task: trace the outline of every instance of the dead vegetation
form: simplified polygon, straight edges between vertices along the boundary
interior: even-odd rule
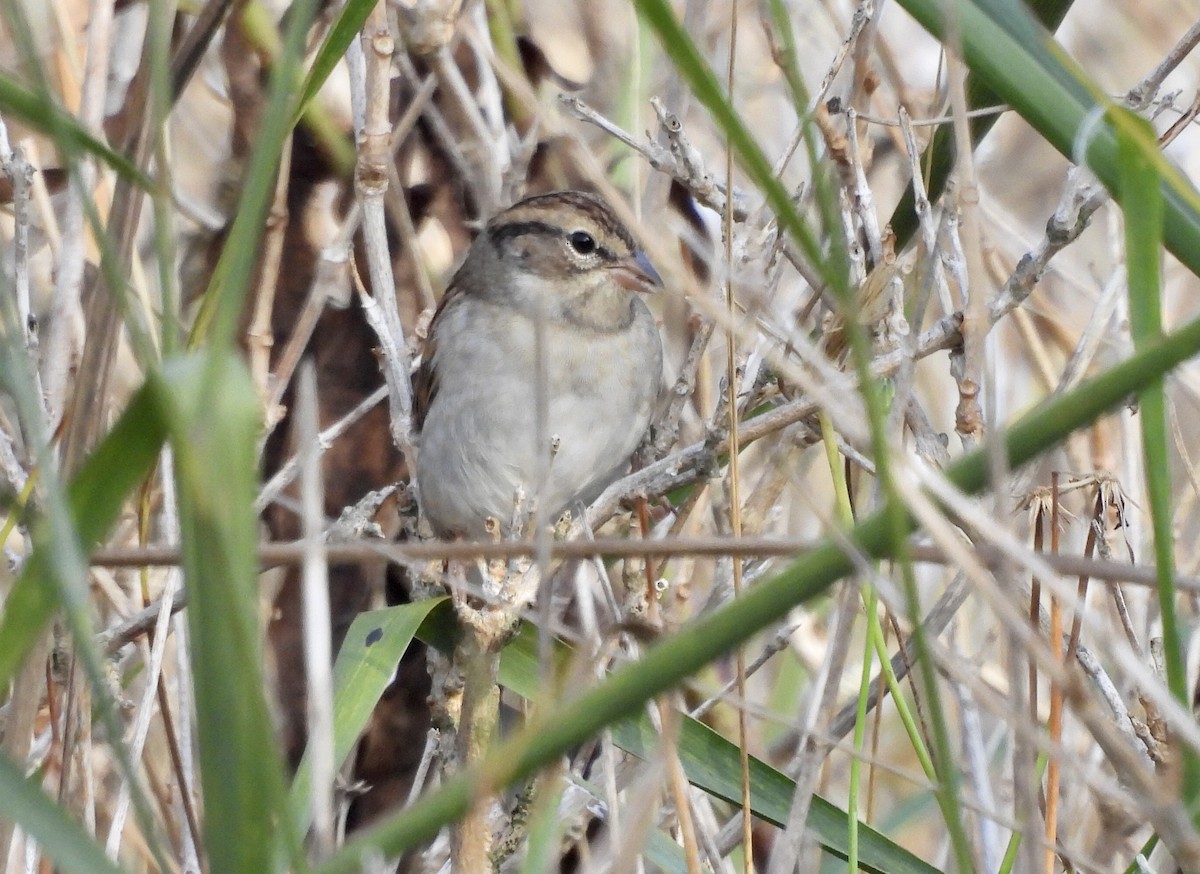
[[[1124,214],[1092,172],[1070,164],[896,4],[683,4],[679,19],[786,192],[790,213],[764,191],[751,157],[651,22],[622,3],[467,2],[291,7],[213,0],[201,10],[52,0],[46,7],[5,7],[1,84],[47,94],[79,123],[64,134],[0,89],[0,166],[5,176],[0,444],[5,616],[0,628],[3,752],[0,852],[7,870],[110,870],[87,853],[67,863],[68,823],[126,870],[256,870],[254,858],[292,869],[433,871],[485,857],[498,870],[817,870],[858,862],[867,870],[1112,871],[1200,867],[1200,836],[1192,815],[1200,734],[1178,677],[1193,662],[1199,567],[1194,365],[1172,366],[1164,383],[1169,445],[1144,453],[1140,405],[1110,403],[1015,467],[997,442],[1043,399],[1080,397],[1142,346],[1131,330]],[[659,414],[630,472],[592,504],[524,543],[438,544],[422,534],[408,480],[412,371],[435,300],[482,220],[522,195],[568,187],[601,192],[635,230],[669,289],[654,302],[668,357]],[[1195,173],[1195,28],[1185,5],[1138,14],[1079,0],[1057,34],[1097,85],[1150,119],[1169,160]],[[229,713],[227,741],[265,752],[262,824],[279,832],[286,790],[271,783],[276,751],[291,775],[307,749],[313,800],[309,841],[259,834],[264,849],[228,848],[212,792],[222,719],[204,701],[251,702],[266,678],[271,727]],[[418,603],[445,592],[477,634],[448,645],[449,608],[424,621],[344,764],[332,754],[347,711],[332,707],[328,650],[358,651],[351,624],[365,611]],[[217,390],[197,414],[141,418],[158,443],[102,457],[105,436],[177,367],[226,343],[246,365],[255,390],[254,471],[220,446],[228,411]],[[205,630],[223,614],[200,567],[227,548],[220,524],[203,528],[206,482],[223,513],[226,478],[247,497],[228,517],[257,520],[258,587],[228,609],[254,631],[246,676]],[[275,97],[276,82],[294,97],[348,9],[359,8],[362,27],[311,104]],[[1195,319],[1195,273],[1168,255],[1160,282],[1166,331]],[[6,770],[28,774],[61,812],[62,846],[30,840],[35,809]],[[78,481],[115,484],[107,522],[63,521]],[[601,696],[610,670],[632,690],[639,665],[683,665],[612,704]],[[979,146],[939,169],[926,152],[936,131]],[[442,797],[470,812],[453,833],[419,817]],[[61,582],[43,615],[20,599],[38,574]],[[80,130],[110,145],[153,184],[81,147]],[[496,591],[473,590],[461,568],[482,556]],[[732,610],[760,587],[782,593],[752,616]],[[1170,475],[1155,553],[1154,471]],[[537,598],[515,598],[510,584],[534,568]],[[483,735],[470,755],[454,749],[464,721]],[[191,441],[213,443],[210,466],[192,471]],[[975,486],[953,465],[982,446]],[[589,730],[576,702],[612,705]],[[702,629],[741,645],[707,652]],[[183,591],[208,619],[189,629]],[[1160,598],[1165,555],[1177,593]]]

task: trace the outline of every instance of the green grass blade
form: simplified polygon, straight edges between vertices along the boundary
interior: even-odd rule
[[[771,165],[747,127],[729,101],[715,75],[688,34],[683,30],[667,0],[634,0],[637,10],[659,39],[660,44],[696,97],[709,111],[747,174],[762,191],[779,223],[830,287],[841,292],[843,297],[850,293],[845,247],[835,245],[824,251],[821,240],[797,210],[788,191],[775,176]],[[826,229],[835,240],[840,231],[836,225]]]
[[[143,387],[133,397],[121,417],[84,463],[68,488],[71,525],[83,552],[102,540],[115,523],[128,496],[154,467],[167,433],[151,389]],[[57,593],[60,587],[51,575],[56,573],[56,563],[48,556],[62,550],[62,543],[52,539],[46,527],[39,527],[35,536],[35,548],[7,599],[0,620],[0,688],[7,688],[15,671],[59,604]]]
[[[739,805],[741,800],[741,768],[737,746],[697,720],[683,719],[677,749],[690,783],[731,804]],[[858,860],[862,870],[892,874],[937,874],[937,870],[865,824],[858,824]],[[796,784],[785,775],[756,758],[751,757],[751,806],[755,815],[779,827],[786,826]],[[807,824],[823,847],[840,858],[847,859],[849,852],[847,813],[818,795],[813,795]],[[652,758],[661,741],[647,718],[623,722],[613,728],[614,741],[623,749],[645,759]]]
[[[953,128],[949,125],[941,125],[937,130],[932,140],[920,159],[921,166],[927,169],[925,181],[927,194],[931,203],[935,203],[943,192],[955,162],[955,146]],[[915,196],[911,186],[906,188],[888,223],[896,236],[895,248],[898,252],[908,243],[918,226],[915,210]],[[1002,99],[979,75],[972,73],[967,78],[965,87],[967,108],[973,110],[1001,104]],[[1037,20],[1050,31],[1056,31],[1072,5],[1073,0],[1039,0],[1029,5]],[[969,121],[972,146],[978,145],[999,120],[1000,114],[973,117]]]
[[[54,860],[58,869],[76,874],[121,874],[121,870],[108,859],[101,845],[29,779],[5,756],[0,755],[0,817],[18,825],[38,842],[43,853]]]
[[[245,170],[245,180],[234,221],[201,302],[188,344],[194,349],[207,341],[221,348],[231,348],[243,308],[243,301],[258,262],[268,209],[273,195],[281,151],[294,124],[291,113],[293,87],[298,81],[305,36],[315,8],[315,0],[300,0],[289,7],[283,44],[273,63],[267,98],[254,148]]]
[[[257,518],[253,508],[257,478],[257,446],[261,412],[252,380],[235,352],[197,354],[172,361],[152,382],[168,423],[174,453],[184,571],[189,593],[188,615],[205,815],[204,828],[210,870],[235,874],[259,874],[272,870],[273,836],[277,828],[288,830],[283,772],[265,692],[258,605]]]
[[[8,76],[0,73],[0,114],[18,120],[32,128],[53,138],[58,147],[68,152],[73,148],[92,154],[115,171],[123,178],[143,189],[150,190],[152,182],[127,158],[97,139],[80,126],[74,118],[44,98],[22,87]]]
[[[963,0],[953,6],[965,60],[971,70],[1029,122],[1056,149],[1072,161],[1084,157],[1076,154],[1078,138],[1090,169],[1119,202],[1122,198],[1117,140],[1103,91],[1084,75],[1053,38],[1020,3],[990,3],[983,0]],[[1200,195],[1177,169],[1160,160],[1158,165],[1165,206],[1164,238],[1169,250],[1191,271],[1200,276]],[[899,4],[938,39],[946,39],[946,7],[940,0],[898,0]]]
[[[695,786],[731,804],[741,805],[741,766],[738,747],[702,723],[685,715],[680,717],[681,730],[676,745],[687,779]],[[543,673],[538,664],[538,645],[536,628],[528,623],[502,653],[500,680],[503,685],[535,703],[544,698]],[[795,782],[762,761],[751,756],[751,808],[756,816],[781,827],[786,824],[795,791]],[[859,858],[864,870],[913,874],[935,874],[935,870],[879,833],[859,825]],[[814,796],[808,823],[822,846],[844,860],[849,854],[847,813],[819,796]],[[647,717],[643,714],[613,726],[613,741],[622,749],[649,761],[662,741]],[[563,647],[555,653],[563,664],[572,654]]]
[[[293,117],[293,125],[298,124],[312,101],[343,56],[351,43],[358,35],[368,15],[375,4],[375,0],[348,0],[342,8],[318,50],[302,86]]]
[[[1149,123],[1126,111],[1113,108],[1120,139],[1121,186],[1125,216],[1126,255],[1131,333],[1135,349],[1140,349],[1162,337],[1161,267],[1164,208],[1159,181],[1155,135]],[[1185,634],[1177,614],[1174,551],[1174,521],[1164,379],[1155,380],[1139,391],[1140,421],[1152,529],[1167,685],[1175,698],[1186,707],[1192,702],[1187,683]],[[1182,751],[1184,777],[1180,784],[1194,815],[1200,812],[1195,803],[1200,794],[1200,761],[1195,750],[1185,746]]]
[[[59,610],[71,635],[81,674],[91,686],[93,718],[105,728],[118,771],[129,783],[134,812],[149,851],[158,866],[167,865],[161,837],[124,739],[124,725],[108,681],[104,660],[95,643],[86,553],[114,524],[130,490],[151,471],[164,435],[153,403],[141,392],[113,431],[81,465],[71,485],[64,485],[58,474],[57,462],[41,424],[44,411],[41,398],[34,396],[27,360],[13,343],[0,343],[4,364],[0,370],[21,417],[37,462],[39,516],[32,521],[34,548],[6,604],[0,629],[5,673],[10,677],[48,634],[45,625]],[[12,326],[11,312],[3,311],[3,321]],[[30,670],[41,672],[43,665],[29,665]],[[0,688],[8,688],[7,677]]]

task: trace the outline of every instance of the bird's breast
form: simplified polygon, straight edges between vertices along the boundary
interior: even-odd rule
[[[532,320],[504,311],[482,321],[463,307],[448,313],[439,328],[434,362],[439,390],[430,408],[421,437],[417,471],[424,508],[437,528],[475,530],[489,514],[503,520],[511,516],[514,493],[519,486],[529,496],[540,490],[540,510],[555,515],[576,499],[589,500],[621,471],[648,426],[661,377],[661,347],[651,315],[642,307],[630,328],[616,333],[590,333],[549,321],[537,326]],[[539,402],[545,405],[544,433],[539,433]]]

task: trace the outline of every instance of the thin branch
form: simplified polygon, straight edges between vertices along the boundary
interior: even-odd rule
[[[800,555],[816,546],[814,541],[782,538],[709,536],[705,537],[683,537],[667,540],[630,540],[619,536],[575,541],[554,541],[550,546],[551,557],[560,559],[688,556],[697,557],[787,557]],[[328,543],[327,553],[330,563],[421,563],[444,560],[505,559],[534,555],[536,544],[528,541],[477,541],[389,543],[373,540]],[[1038,556],[1044,565],[1065,576],[1087,575],[1094,580],[1154,586],[1157,580],[1153,566],[1062,556]],[[178,546],[148,546],[144,547],[109,547],[97,550],[91,557],[91,565],[100,567],[176,566],[182,561]],[[263,543],[258,550],[259,563],[264,567],[295,565],[303,560],[303,541]],[[916,562],[953,565],[953,559],[940,548],[917,541],[907,548]],[[1003,547],[986,544],[971,545],[971,553],[985,566],[994,567],[1013,560]],[[1180,576],[1177,582],[1181,589],[1200,592],[1200,577]],[[117,631],[101,633],[104,642]],[[115,627],[123,628],[131,619]]]
[[[304,535],[301,582],[303,610],[304,673],[307,679],[307,749],[311,770],[311,799],[314,851],[318,863],[334,851],[334,777],[338,766],[334,759],[332,652],[328,563],[324,539],[324,491],[321,473],[321,450],[318,431],[319,418],[316,373],[312,364],[308,361],[300,373],[294,430],[300,449],[301,481],[301,505]]]
[[[1169,74],[1177,68],[1187,55],[1191,53],[1200,42],[1200,21],[1197,21],[1173,47],[1156,67],[1133,88],[1126,95],[1125,104],[1136,111],[1142,111],[1148,107]]]
[[[364,416],[388,395],[387,386],[381,386],[365,398],[343,417],[317,435],[317,445],[322,452],[330,447],[333,442]],[[298,455],[290,458],[281,466],[263,487],[255,503],[256,510],[260,512],[276,499],[295,478],[300,468],[300,460]]]
[[[862,121],[887,127],[896,127],[903,128],[906,124],[912,127],[940,126],[954,121],[954,115],[918,119],[906,118],[907,113],[901,106],[900,113],[896,119],[883,118],[864,113],[857,113],[857,118]],[[962,116],[968,119],[1000,114],[1012,110],[1007,104],[999,104],[994,106],[978,108],[964,112]]]
[[[559,95],[560,105],[572,116],[594,125],[624,143],[644,157],[653,168],[669,175],[687,188],[697,201],[719,213],[725,211],[726,189],[704,167],[702,157],[687,137],[680,119],[656,100],[651,101],[659,118],[661,128],[669,144],[669,149],[651,140],[641,141],[602,115],[577,97],[565,93]],[[744,221],[750,214],[749,195],[735,189],[733,195],[733,214],[736,221]]]
[[[364,105],[364,116],[355,122],[359,130],[359,158],[355,173],[356,188],[362,207],[362,226],[371,285],[370,296],[360,287],[360,294],[368,322],[379,338],[383,352],[381,364],[389,390],[391,427],[394,441],[406,458],[414,458],[411,434],[412,390],[410,381],[411,352],[406,343],[398,310],[386,230],[385,197],[389,182],[388,164],[392,161],[391,137],[392,129],[388,114],[390,103],[390,73],[395,45],[389,29],[386,3],[380,2],[372,9],[363,28],[361,40],[351,43],[351,89]]]

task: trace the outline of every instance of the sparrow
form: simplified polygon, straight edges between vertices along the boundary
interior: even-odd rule
[[[576,502],[588,503],[623,472],[649,426],[662,380],[662,344],[655,321],[641,294],[662,288],[661,278],[608,205],[595,194],[561,191],[526,198],[492,218],[470,247],[430,322],[414,384],[415,475],[420,509],[439,538],[481,537],[492,519],[506,532],[513,520],[534,511],[540,523],[553,521]],[[539,399],[545,413],[539,430]]]

